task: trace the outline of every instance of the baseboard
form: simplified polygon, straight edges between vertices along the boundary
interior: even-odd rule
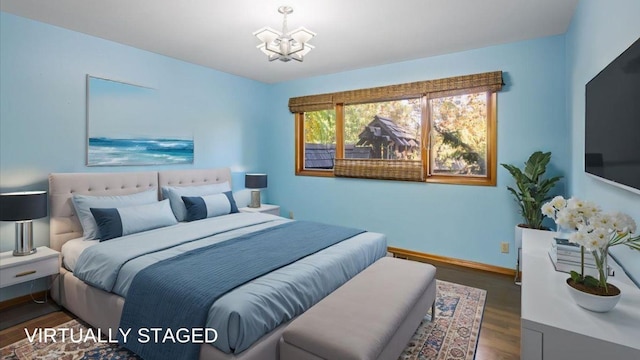
[[[36,299],[43,299],[48,291],[44,290],[28,295],[26,295],[11,299],[0,302],[0,311],[25,303],[32,302],[32,297]]]
[[[443,256],[425,253],[389,246],[387,250],[395,255],[395,257],[401,257],[426,262],[435,261],[470,268],[495,273],[512,276],[515,276],[516,270],[472,261],[447,257]]]

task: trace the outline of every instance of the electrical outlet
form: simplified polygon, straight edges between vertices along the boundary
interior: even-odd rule
[[[507,242],[501,242],[501,252],[504,253],[509,253],[509,243]]]
[[[289,211],[289,217],[290,219],[294,219],[294,215],[293,211]]]

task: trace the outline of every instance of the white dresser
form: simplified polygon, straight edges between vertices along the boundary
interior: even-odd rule
[[[521,331],[521,360],[588,360],[623,360],[640,359],[640,289],[630,280],[619,266],[610,257],[609,264],[616,273],[608,281],[620,288],[623,294],[619,302],[614,309],[607,313],[596,313],[579,307],[570,296],[565,281],[570,275],[555,271],[547,253],[554,232],[523,229],[522,262]]]

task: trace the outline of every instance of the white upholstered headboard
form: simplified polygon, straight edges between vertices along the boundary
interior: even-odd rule
[[[182,170],[178,170],[162,171],[158,172],[158,182],[160,187],[165,186],[193,186],[220,183],[228,181],[231,186],[231,173],[229,168],[218,168],[216,169],[204,169]]]
[[[218,169],[176,170],[156,172],[84,173],[53,173],[49,175],[50,231],[50,247],[59,251],[65,242],[72,239],[82,237],[82,229],[71,200],[72,194],[77,194],[101,196],[110,195],[125,195],[135,193],[162,186],[181,186],[200,185],[227,181],[231,182],[230,168],[220,168]]]

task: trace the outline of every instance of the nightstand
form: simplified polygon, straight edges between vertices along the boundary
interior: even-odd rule
[[[271,214],[273,215],[280,216],[280,206],[276,205],[266,204],[261,204],[261,207],[257,208],[244,207],[239,209],[240,212],[255,213],[262,213]]]
[[[0,253],[0,289],[9,286],[52,275],[58,274],[60,265],[59,252],[43,246],[37,248],[37,252],[33,254],[24,256],[13,256],[12,251],[9,251]]]

